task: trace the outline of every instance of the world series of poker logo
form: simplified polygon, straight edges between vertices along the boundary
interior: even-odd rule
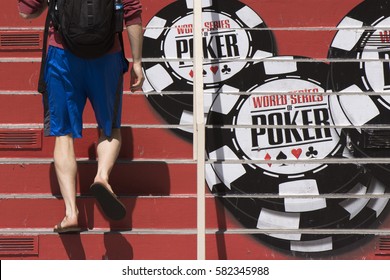
[[[245,66],[246,62],[233,62],[232,59],[240,58],[242,53],[246,56],[249,52],[249,46],[247,34],[236,22],[232,20],[225,15],[218,14],[214,12],[207,12],[203,14],[205,18],[202,31],[203,37],[203,57],[212,62],[204,64],[203,76],[206,84],[214,84],[228,79],[236,74]],[[170,62],[173,71],[177,74],[192,83],[193,75],[193,65],[192,61],[193,55],[193,36],[192,15],[188,15],[178,20],[170,31],[166,35],[164,47],[166,57],[176,57],[180,60],[177,62]],[[219,59],[226,59],[221,68]]]
[[[238,114],[237,123],[244,123],[246,118],[250,117],[252,125],[264,127],[264,128],[252,128],[248,136],[242,128],[243,133],[237,133],[239,143],[245,143],[244,139],[250,138],[251,140],[247,154],[251,155],[250,158],[263,158],[267,160],[274,159],[287,159],[289,155],[294,158],[298,159],[304,156],[311,158],[318,157],[322,158],[329,154],[328,148],[335,146],[332,142],[337,139],[336,135],[332,135],[332,131],[329,127],[331,122],[326,99],[321,95],[299,95],[291,94],[289,95],[269,95],[251,96],[241,107]],[[300,125],[310,125],[312,124],[323,126],[323,128],[309,129],[300,129],[293,127]],[[319,88],[305,89],[300,92],[308,92],[319,93]],[[276,126],[292,126],[286,129],[274,128]],[[271,151],[278,150],[277,155],[272,156]],[[295,82],[304,83],[301,79]],[[298,145],[300,148],[293,148]]]
[[[361,139],[360,129],[357,135],[336,127],[376,123],[383,119],[389,108],[386,97],[368,97],[362,94],[357,103],[345,92],[375,91],[378,71],[389,72],[387,63],[382,63],[375,60],[371,63],[325,63],[302,57],[278,56],[273,34],[258,14],[248,6],[236,0],[202,0],[204,76],[205,109],[208,128],[206,130],[206,155],[212,163],[206,165],[206,180],[209,188],[242,225],[249,229],[348,229],[365,228],[375,224],[387,205],[388,199],[367,198],[325,198],[320,195],[338,193],[354,195],[385,194],[386,183],[376,177],[381,173],[353,163],[346,163],[341,167],[336,164],[326,164],[325,159],[337,159],[356,156],[349,148],[351,136],[357,144]],[[147,24],[144,39],[144,55],[149,58],[156,58],[156,62],[143,62],[146,79],[144,90],[151,105],[169,124],[192,124],[193,50],[192,1],[178,0],[163,8]],[[313,253],[335,251],[361,239],[364,235],[316,234],[287,233],[283,234],[255,234],[256,238],[276,248],[290,252]],[[365,58],[373,56],[367,38],[371,35],[386,41],[386,31],[362,34],[356,41],[356,34],[342,28],[336,35],[329,52],[329,58]],[[364,27],[366,20],[373,23],[386,12],[383,8],[388,6],[386,0],[363,2],[348,14],[339,27],[347,26]],[[298,195],[300,198],[257,198],[255,194]],[[188,130],[174,130],[185,139],[192,140],[192,132]],[[387,58],[388,52],[382,47],[374,59]],[[373,10],[376,14],[367,19],[366,10]],[[375,73],[362,75],[362,64],[367,73]],[[369,109],[361,108],[362,101]],[[257,161],[261,162],[247,163],[241,161]],[[356,44],[351,44],[349,39],[353,39]],[[334,95],[325,94],[334,90]]]
[[[206,88],[220,86],[222,82],[232,77],[249,64],[245,58],[263,58],[272,56],[275,52],[270,32],[266,30],[262,30],[265,26],[264,22],[252,9],[238,1],[230,0],[209,0],[202,2],[202,17],[203,25],[202,29],[203,39],[203,58],[209,62],[204,63],[204,81]],[[193,76],[193,66],[192,62],[193,54],[193,10],[192,1],[178,1],[170,4],[153,17],[146,27],[145,38],[146,42],[145,55],[149,57],[159,57],[166,58],[166,68],[162,69],[163,64],[145,65],[146,76],[154,89],[158,91],[164,90],[177,79],[192,86]],[[167,81],[161,81],[161,76],[155,76],[156,73],[163,74]],[[184,85],[182,89],[193,90],[189,87]],[[180,84],[174,87],[179,88]]]
[[[192,23],[193,15],[192,1],[178,0],[161,9],[147,24],[144,36],[144,56],[150,58],[158,58],[156,62],[143,62],[146,81],[143,88],[144,92],[161,92],[161,95],[152,94],[148,95],[148,100],[157,112],[170,124],[192,124],[193,104],[192,92],[193,88],[193,27]],[[252,9],[239,1],[231,0],[208,0],[202,2],[202,14],[203,24],[202,28],[204,57],[205,61],[203,69],[204,89],[208,92],[216,92],[219,88],[242,70],[253,64],[255,60],[274,56],[276,52],[273,36],[260,16]],[[174,130],[185,139],[192,141],[192,130]],[[205,95],[206,102],[205,109],[206,113],[212,102],[212,95]]]
[[[315,81],[314,74],[311,79],[302,76],[290,77],[281,75],[285,72],[281,68],[278,75],[273,75],[271,80],[255,86],[250,89],[254,93],[246,97],[219,95],[213,103],[208,121],[209,124],[216,123],[215,113],[224,121],[220,124],[237,125],[234,130],[235,147],[239,147],[246,159],[274,160],[297,159],[322,159],[334,153],[339,143],[339,139],[337,131],[331,128],[333,124],[329,111],[328,98],[323,95],[325,88],[321,81]],[[295,164],[290,165],[285,163],[279,165],[269,164],[261,164],[262,168],[271,172],[276,173],[290,174],[307,171],[309,169],[313,169],[318,165],[314,164],[305,165]],[[255,92],[276,92],[285,91],[290,88],[285,94],[255,94]],[[264,64],[259,64],[255,68],[251,67],[251,71],[255,70],[261,73]],[[300,63],[298,67],[302,69],[311,65]],[[246,85],[251,86],[250,81],[241,77]],[[245,125],[252,125],[251,129],[246,128]],[[294,63],[292,56],[290,63]],[[233,102],[235,106],[229,107]],[[238,127],[244,124],[243,128]],[[310,126],[317,126],[311,129]]]

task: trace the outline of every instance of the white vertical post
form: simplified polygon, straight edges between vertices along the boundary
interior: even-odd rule
[[[205,131],[204,112],[203,81],[203,60],[202,9],[202,1],[198,0],[193,0],[194,22],[193,26],[194,44],[194,84],[193,93],[194,101],[193,105],[194,125],[194,156],[197,162],[197,260],[205,260],[206,243],[205,240]]]

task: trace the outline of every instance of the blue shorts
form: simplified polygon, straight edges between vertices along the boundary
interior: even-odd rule
[[[98,125],[107,137],[111,137],[113,128],[119,128],[121,124],[121,118],[123,87],[123,73],[127,71],[122,52],[112,53],[96,59],[82,59],[63,49],[50,46],[48,50],[46,66],[45,67],[45,80],[47,87],[47,91],[43,94],[44,112],[44,130],[45,136],[57,136],[72,135],[73,139],[82,137],[82,132],[83,124],[82,117],[87,98],[90,101],[95,113],[95,117]]]

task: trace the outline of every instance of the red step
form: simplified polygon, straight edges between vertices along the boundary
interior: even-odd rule
[[[151,107],[143,95],[128,95],[124,97],[123,129],[124,141],[119,162],[113,171],[112,182],[124,203],[128,206],[129,212],[125,220],[111,223],[104,219],[88,191],[88,187],[94,176],[97,129],[88,127],[84,132],[84,138],[76,141],[76,153],[79,158],[78,197],[81,224],[92,229],[79,235],[58,235],[51,232],[52,226],[64,216],[63,201],[57,198],[59,191],[52,164],[53,138],[42,138],[40,130],[42,107],[39,95],[28,94],[18,95],[13,93],[21,91],[35,92],[39,75],[41,39],[44,16],[34,20],[23,20],[18,16],[17,3],[3,5],[0,17],[0,35],[9,32],[21,35],[27,33],[39,36],[39,46],[31,47],[0,48],[0,119],[6,132],[19,127],[21,131],[35,128],[38,138],[33,148],[19,148],[3,145],[0,151],[0,178],[3,184],[0,196],[0,212],[4,214],[0,220],[0,237],[33,236],[37,242],[37,253],[28,255],[0,255],[2,259],[196,259],[196,169],[192,157],[192,145],[165,128],[135,127],[130,125],[161,125],[166,124]],[[318,1],[296,0],[290,2],[262,0],[241,0],[259,14],[274,34],[279,55],[295,55],[326,59],[329,46],[336,31],[335,27],[348,12],[363,0],[340,1],[336,0]],[[323,254],[314,256],[298,255],[280,251],[258,241],[252,235],[236,232],[245,230],[210,194],[206,200],[207,230],[206,255],[207,259],[316,259],[388,259],[390,254],[387,250],[379,252],[378,237],[371,235],[368,240],[344,251],[332,251],[331,255]],[[144,27],[155,14],[175,0],[163,0],[157,1],[144,0],[143,23]],[[88,124],[95,123],[91,107],[87,107],[84,121]],[[388,217],[378,229],[390,229],[390,220]],[[129,45],[125,37],[126,55],[131,58]],[[125,77],[125,91],[129,86],[129,73]],[[323,11],[332,11],[331,16]]]
[[[39,75],[39,68],[40,62],[1,62],[2,67],[0,67],[0,90],[31,90],[36,91],[38,83]]]
[[[0,117],[1,123],[7,124],[28,123],[33,123],[42,124],[43,120],[43,113],[42,96],[39,94],[17,94],[0,94]],[[123,99],[122,122],[124,124],[153,125],[162,125],[166,123],[162,119],[151,106],[145,96],[140,94],[124,94]],[[88,101],[83,116],[84,123],[96,123],[95,117],[91,106]],[[22,112],[16,108],[23,108]],[[10,110],[11,107],[15,110]]]
[[[176,196],[172,196],[129,197],[120,197],[120,200],[127,206],[127,215],[123,220],[110,222],[103,215],[97,206],[93,197],[84,196],[77,199],[78,207],[80,212],[79,221],[81,227],[90,229],[109,228],[117,230],[144,229],[196,229],[196,200],[195,196],[180,195]],[[64,216],[63,201],[50,196],[45,197],[41,196],[32,196],[28,198],[12,198],[12,195],[3,197],[0,201],[0,213],[7,213],[7,219],[0,219],[0,228],[28,229],[29,228],[44,228],[50,232],[53,226],[59,222]],[[224,230],[227,228],[242,228],[238,223],[227,214],[219,203],[215,203],[215,199],[211,197],[206,199],[207,227],[213,229],[220,228]]]
[[[78,207],[80,212],[79,221],[81,227],[96,228],[112,228],[116,229],[129,230],[133,228],[158,228],[162,229],[175,228],[196,228],[196,200],[188,198],[157,197],[143,198],[119,198],[127,206],[127,215],[122,221],[110,222],[105,219],[95,203],[95,199],[91,197],[78,198]],[[64,214],[63,201],[52,198],[37,198],[28,199],[0,199],[0,209],[2,213],[9,213],[7,219],[1,219],[0,224],[0,228],[50,228],[62,220]]]
[[[327,44],[332,40],[336,33],[336,31],[331,29],[327,30],[315,30],[315,27],[309,27],[313,30],[287,29],[277,29],[273,30],[274,39],[278,44],[278,55],[295,55],[304,56],[317,59],[326,59],[327,57],[328,48]],[[26,57],[40,59],[41,57],[42,41],[39,42],[39,46],[35,47],[22,47],[18,46],[12,47],[8,47],[5,49],[0,49],[0,57],[7,58],[21,58]],[[24,36],[27,34],[31,36],[38,37],[42,40],[43,36],[43,31],[34,29],[30,30],[0,31],[0,34],[12,34],[15,36]],[[131,60],[131,50],[127,39],[127,35],[124,35],[125,54],[128,59]],[[153,59],[160,59],[160,58],[144,56],[144,59],[152,58]],[[280,42],[285,42],[287,40],[289,44],[278,43]],[[307,47],[309,44],[310,48]]]
[[[141,229],[145,228],[150,229],[196,229],[196,216],[197,212],[195,195],[146,196],[139,196],[135,197],[123,196],[119,198],[127,207],[127,216],[121,221],[110,222],[106,220],[97,206],[93,197],[85,195],[78,198],[77,201],[80,214],[79,220],[82,227],[88,227],[89,229],[108,228],[125,230],[134,229]],[[7,219],[0,220],[0,228],[49,228],[49,230],[63,218],[64,214],[64,208],[62,199],[56,199],[50,195],[45,196],[41,195],[31,196],[2,195],[0,201],[0,211],[7,214]],[[206,199],[206,227],[209,229],[218,229],[222,230],[241,229],[245,228],[227,211],[221,203],[216,201],[214,197],[208,196]],[[390,218],[387,216],[382,216],[380,221],[380,225],[373,228],[376,230],[390,230]],[[334,229],[325,226],[321,229]],[[252,230],[255,228],[247,228],[247,230]],[[340,230],[346,229],[341,226]],[[368,229],[366,226],[361,229]]]
[[[18,5],[15,1],[11,4],[4,4],[3,2],[2,9],[2,13],[0,16],[0,26],[13,27],[19,27],[23,26],[36,27],[43,26],[44,22],[44,17],[41,17],[37,19],[31,20],[26,20],[21,18],[19,14]]]
[[[196,192],[196,166],[192,164],[167,163],[161,162],[122,162],[116,164],[112,172],[110,181],[115,190],[118,195],[160,195],[193,194]],[[0,164],[0,180],[2,183],[1,193],[24,194],[49,194],[58,195],[60,194],[53,163],[30,163],[21,161],[17,163]],[[97,167],[95,162],[87,162],[81,161],[78,165],[79,174],[77,180],[77,189],[78,193],[89,194],[89,186],[93,181]]]
[[[170,233],[166,234],[144,233],[118,233],[106,232],[97,234],[63,235],[59,236],[56,234],[34,235],[38,240],[36,247],[38,254],[32,255],[15,254],[13,255],[0,255],[1,260],[12,259],[18,259],[31,260],[35,259],[48,260],[65,260],[69,259],[76,260],[140,260],[157,260],[196,259],[196,235],[192,234]]]
[[[193,155],[192,144],[187,141],[183,140],[174,134],[171,130],[160,128],[138,128],[124,127],[121,129],[123,142],[119,158],[122,159],[192,159]],[[31,150],[27,149],[0,149],[0,158],[52,158],[54,143],[54,137],[49,137],[37,136],[42,142],[42,148],[35,149]],[[83,130],[83,138],[75,140],[75,152],[77,157],[83,158],[96,159],[96,145],[98,137],[98,128],[87,128]],[[41,133],[38,129],[37,134]],[[15,130],[16,134],[19,131]]]
[[[0,255],[1,260],[23,259],[28,260],[38,259],[45,260],[160,260],[189,260],[196,259],[196,251],[197,241],[196,234],[192,231],[186,233],[137,231],[70,234],[66,235],[48,234],[40,234],[33,231],[25,234],[23,238],[33,238],[37,240],[34,245],[35,253],[29,255],[15,252],[14,254]],[[243,234],[210,233],[206,235],[206,260],[304,260],[308,258],[305,254],[290,254],[276,249],[261,243],[252,236]],[[367,242],[361,242],[354,249],[335,251],[330,255],[324,254],[310,255],[310,259],[315,260],[386,260],[388,256],[379,254],[372,245],[379,243],[381,237],[367,236]],[[0,239],[2,236],[17,240],[19,236],[0,234]]]
[[[26,58],[26,60],[16,58],[11,61],[7,60],[1,62],[2,67],[0,67],[0,90],[25,91],[37,91],[37,88],[41,63],[39,58]],[[130,76],[129,72],[124,75],[124,90],[128,91],[130,87]]]

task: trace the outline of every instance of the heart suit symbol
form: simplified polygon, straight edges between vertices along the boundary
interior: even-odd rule
[[[300,156],[302,152],[302,149],[300,148],[296,149],[292,149],[291,153],[295,156],[294,157],[298,159]]]

